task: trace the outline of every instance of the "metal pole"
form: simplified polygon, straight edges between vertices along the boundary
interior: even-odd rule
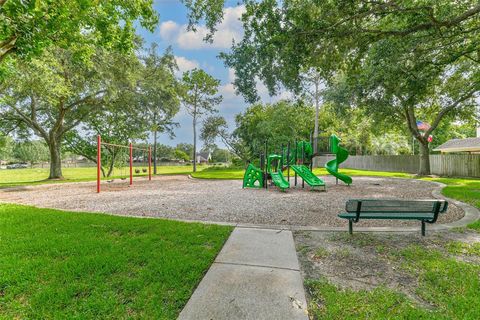
[[[298,159],[298,153],[297,155],[298,149],[298,145],[297,140],[294,141],[295,145],[295,159],[294,157],[295,161],[295,165],[297,165]],[[294,181],[295,186],[297,186],[297,172],[295,172]]]
[[[154,173],[156,176],[157,172],[157,132],[155,129],[154,134],[154,140],[153,157],[153,161]]]
[[[305,144],[306,143],[302,142],[302,165],[304,165],[305,159]],[[302,179],[302,188],[304,188],[304,179]]]
[[[100,193],[100,189],[101,171],[101,137],[99,134],[97,137],[97,193]]]
[[[133,183],[133,147],[131,142],[130,141],[129,148],[129,156],[130,176],[130,180],[129,184],[132,185]]]
[[[149,146],[148,151],[148,166],[149,166],[148,170],[149,176],[149,181],[151,181],[152,177],[151,167],[152,161],[152,151],[151,146]]]
[[[267,140],[265,140],[264,148],[265,164],[265,181],[264,185],[265,189],[268,189],[268,172],[267,163],[268,165],[267,156],[268,158],[267,153],[268,153]]]
[[[287,157],[286,155],[287,161],[287,174],[288,182],[290,182],[290,140],[287,144]]]

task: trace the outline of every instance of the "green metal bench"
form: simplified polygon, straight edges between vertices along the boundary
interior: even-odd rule
[[[447,212],[448,202],[444,200],[399,200],[377,199],[353,199],[346,202],[346,213],[340,213],[338,217],[349,220],[349,233],[353,234],[353,223],[357,222],[361,219],[384,219],[407,220],[420,220],[422,236],[425,236],[425,223],[436,223],[439,213]]]

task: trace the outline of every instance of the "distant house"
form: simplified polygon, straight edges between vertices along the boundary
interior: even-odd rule
[[[212,157],[210,152],[198,152],[196,155],[196,162],[199,163],[206,163],[210,161],[211,161]]]
[[[456,139],[452,139],[437,147],[432,151],[439,151],[442,153],[464,152],[473,153],[480,153],[480,136],[475,138]]]

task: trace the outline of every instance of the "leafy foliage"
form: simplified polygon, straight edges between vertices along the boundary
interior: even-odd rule
[[[480,47],[478,21],[480,14],[480,6],[477,1],[471,0],[460,2],[428,0],[424,1],[381,2],[349,1],[264,1],[246,1],[246,12],[242,18],[245,34],[241,42],[234,44],[230,53],[223,55],[227,66],[232,67],[236,74],[235,87],[251,102],[258,100],[256,81],[261,80],[273,95],[285,87],[298,94],[302,92],[302,75],[313,68],[321,72],[321,76],[335,90],[346,91],[342,95],[347,105],[364,108],[381,118],[402,121],[411,134],[420,144],[421,157],[420,174],[429,174],[428,138],[446,115],[472,111],[480,89]],[[216,16],[207,14],[208,10],[218,6],[218,1],[196,1],[190,3],[196,15],[207,19],[207,25],[221,20]],[[421,132],[416,125],[417,120],[430,121],[431,128]]]
[[[13,150],[13,156],[22,162],[29,163],[31,166],[42,161],[47,161],[49,158],[49,152],[47,147],[44,142],[37,140],[31,141],[21,142],[16,144]]]
[[[153,0],[111,0],[107,1],[85,0],[27,0],[23,1],[15,0],[0,0],[0,62],[10,55],[22,59],[41,55],[44,50],[54,45],[65,50],[76,48],[76,58],[85,61],[89,61],[89,57],[99,48],[111,49],[116,51],[127,52],[134,48],[133,40],[135,36],[134,22],[138,21],[141,26],[153,31],[158,22],[158,14],[153,10]]]
[[[293,103],[286,101],[281,101],[277,103],[264,105],[256,104],[248,107],[246,111],[236,116],[236,121],[237,127],[234,132],[234,136],[242,140],[246,144],[250,152],[251,156],[258,157],[258,154],[263,153],[265,140],[267,141],[271,152],[276,148],[278,149],[282,144],[286,146],[288,142],[292,143],[296,140],[309,140],[314,124],[314,108],[300,103]]]

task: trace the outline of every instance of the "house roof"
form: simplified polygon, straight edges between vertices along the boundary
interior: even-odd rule
[[[434,151],[449,152],[480,152],[480,137],[475,138],[455,139],[452,139],[433,149]]]
[[[210,157],[210,153],[208,152],[197,152],[196,156],[199,157],[204,158],[202,159],[208,160]]]

